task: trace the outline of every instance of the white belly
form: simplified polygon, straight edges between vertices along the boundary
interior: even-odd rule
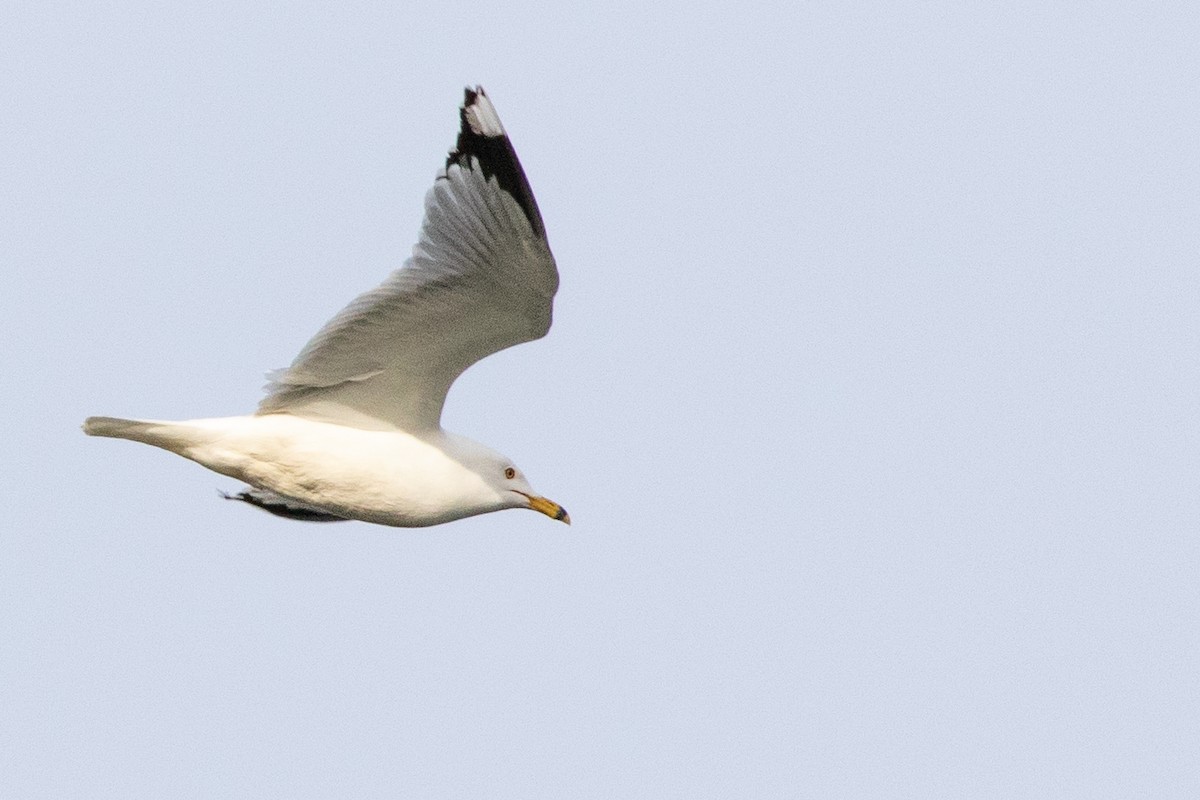
[[[400,431],[363,430],[281,414],[176,422],[181,432],[186,427],[191,435],[179,437],[181,446],[168,448],[217,472],[337,515],[379,524],[408,527],[431,525],[500,508],[496,495],[480,477],[447,454],[462,440],[439,431],[422,438]]]

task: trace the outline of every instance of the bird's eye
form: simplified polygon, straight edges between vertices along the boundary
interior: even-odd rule
[[[513,479],[516,475],[516,470],[512,467],[507,467],[504,472],[506,479]]]

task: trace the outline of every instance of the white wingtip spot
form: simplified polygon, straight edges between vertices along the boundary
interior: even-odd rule
[[[474,134],[490,138],[503,136],[505,133],[496,110],[481,88],[477,88],[474,99],[464,110],[467,122]]]

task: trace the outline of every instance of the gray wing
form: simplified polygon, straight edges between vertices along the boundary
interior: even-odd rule
[[[511,144],[490,101],[480,87],[466,92],[457,144],[425,198],[425,217],[411,258],[379,287],[360,296],[324,326],[286,370],[273,374],[257,413],[285,412],[367,429],[397,428],[410,431],[436,429],[449,385],[471,364],[499,350],[544,336],[551,324],[552,303],[559,279],[536,202]]]

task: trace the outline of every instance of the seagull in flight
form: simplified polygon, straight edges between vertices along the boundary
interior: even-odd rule
[[[537,493],[510,459],[473,440],[442,430],[440,418],[448,388],[465,369],[491,353],[544,336],[551,325],[552,302],[560,280],[537,203],[511,143],[489,98],[479,86],[465,91],[457,142],[425,197],[423,224],[411,257],[376,288],[358,297],[324,326],[286,369],[271,374],[266,396],[252,415],[175,422],[90,416],[82,425],[86,435],[129,439],[165,449],[249,485],[226,499],[243,501],[285,518],[315,521],[357,520],[396,527],[423,527],[504,509],[526,508],[569,524],[565,509]]]

